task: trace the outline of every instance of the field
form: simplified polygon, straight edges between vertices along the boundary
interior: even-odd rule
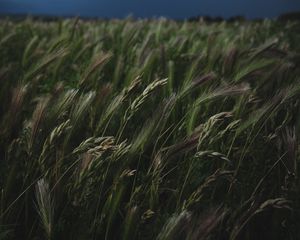
[[[273,20],[235,23],[176,22],[169,20],[136,20],[84,21],[76,18],[46,22],[29,19],[19,21],[4,19],[0,23],[0,239],[47,240],[65,239],[78,240],[92,239],[119,240],[185,240],[218,239],[223,240],[300,239],[299,133],[300,129],[300,22],[281,22]]]

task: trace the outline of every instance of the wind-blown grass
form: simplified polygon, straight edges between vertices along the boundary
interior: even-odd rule
[[[17,23],[8,19],[0,21],[0,227],[0,239],[158,239],[162,240],[173,239],[298,239],[300,235],[299,149],[300,107],[299,31],[297,22],[282,23],[275,21],[232,23],[177,22],[169,20],[137,20],[85,21],[74,19],[50,22],[26,20]]]

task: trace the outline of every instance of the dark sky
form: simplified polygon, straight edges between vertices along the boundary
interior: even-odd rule
[[[125,17],[131,14],[136,17],[146,17],[163,16],[180,19],[198,15],[204,15],[228,17],[236,15],[242,15],[248,18],[265,17],[275,17],[282,13],[292,11],[300,11],[300,0],[0,0],[0,14],[15,13],[38,14],[56,15],[59,16],[65,15],[99,17],[116,17],[120,18]]]

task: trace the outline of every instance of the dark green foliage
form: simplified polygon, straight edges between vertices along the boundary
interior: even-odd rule
[[[294,22],[281,23],[274,21],[212,24],[158,20],[120,20],[84,22],[79,19],[44,23],[28,19],[17,23],[6,19],[0,22],[0,239],[107,239],[144,239],[184,239],[188,240],[209,239],[300,239],[299,147],[300,107],[299,31],[294,31],[300,23]]]

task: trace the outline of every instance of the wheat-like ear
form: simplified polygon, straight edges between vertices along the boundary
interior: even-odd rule
[[[255,127],[255,125],[264,124],[268,121],[266,120],[269,119],[281,108],[290,101],[299,97],[300,93],[300,88],[299,84],[295,85],[292,85],[288,87],[281,90],[263,105],[252,113],[250,115],[248,119],[243,122],[240,126],[237,132],[239,134],[246,129],[250,127]]]
[[[30,59],[30,57],[34,54],[32,54],[34,50],[37,46],[39,44],[37,44],[39,39],[37,35],[35,35],[29,42],[26,47],[23,54],[22,63],[23,68],[26,68]]]
[[[165,225],[159,234],[157,238],[157,240],[172,240],[177,239],[179,240],[181,236],[182,237],[186,236],[186,233],[185,233],[190,226],[191,225],[192,215],[189,211],[184,211],[180,213],[180,214],[172,216],[166,223]]]
[[[219,87],[216,89],[210,92],[204,93],[195,101],[194,106],[196,107],[209,101],[217,99],[221,97],[225,97],[234,96],[238,95],[245,94],[250,91],[250,86],[247,84],[241,84],[239,85],[231,86]]]
[[[117,110],[125,101],[127,99],[133,94],[141,83],[141,77],[139,74],[131,83],[128,87],[124,88],[118,95],[111,100],[111,102],[106,109],[101,117],[101,118],[97,126],[96,131],[97,132],[100,130],[104,123],[110,119]]]
[[[247,226],[251,221],[257,221],[257,220],[262,213],[269,211],[281,211],[282,217],[287,217],[288,215],[289,214],[293,212],[292,205],[292,201],[290,201],[284,198],[278,198],[274,199],[271,199],[267,200],[260,205],[260,206],[255,209],[252,209],[256,207],[255,206],[254,203],[249,210],[248,209],[249,215],[235,226],[231,234],[230,239],[234,240],[241,239],[242,232]],[[274,213],[272,214],[276,216]]]
[[[186,201],[185,204],[185,208],[190,208],[195,204],[196,204],[201,200],[204,198],[205,191],[209,188],[214,186],[213,185],[219,180],[228,180],[228,182],[232,181],[233,177],[233,171],[226,171],[221,169],[217,169],[212,175],[208,176],[205,180],[190,196]]]
[[[16,31],[14,31],[10,33],[5,36],[6,37],[1,38],[0,43],[0,48],[2,48],[2,46],[3,46],[17,35],[19,33]]]
[[[147,121],[145,123],[134,139],[132,143],[132,146],[130,150],[131,153],[137,153],[141,148],[146,147],[146,143],[151,143],[153,138],[155,134],[158,134],[158,131],[162,130],[174,106],[176,102],[176,98],[174,95],[170,98],[165,100],[161,105],[154,113],[152,117]]]
[[[211,158],[214,158],[226,161],[227,163],[231,164],[231,162],[226,155],[223,154],[215,151],[211,151],[207,150],[208,151],[200,151],[195,154],[195,158],[201,158],[207,156]]]
[[[82,48],[75,56],[74,58],[74,62],[77,62],[87,51],[91,49],[97,45],[97,42],[92,42],[94,43],[86,43]]]
[[[234,78],[235,82],[240,82],[244,79],[245,79],[252,74],[257,71],[265,69],[267,67],[274,65],[275,61],[276,63],[276,58],[275,60],[273,59],[260,59],[253,62],[251,62],[244,67],[241,67],[237,73]]]
[[[254,49],[250,52],[251,59],[253,59],[257,57],[264,52],[275,47],[279,43],[279,39],[278,38],[274,38],[272,39],[268,39],[265,43],[258,47]]]
[[[98,70],[97,69],[101,68],[111,59],[112,55],[111,53],[107,53],[105,54],[101,54],[101,55],[96,57],[96,61],[95,61],[89,66],[84,74],[82,79],[79,83],[79,86],[81,86],[87,82],[87,81],[92,75],[94,73]]]
[[[53,53],[46,55],[37,65],[33,67],[31,71],[30,71],[26,74],[24,79],[25,81],[33,79],[33,78],[39,74],[52,63],[56,60],[59,59],[60,59],[68,54],[68,50],[63,48],[64,49],[60,49]]]
[[[102,146],[108,145],[112,145],[115,141],[114,137],[110,136],[105,136],[107,137],[91,137],[87,139],[80,143],[80,145],[74,149],[72,153],[75,154],[80,154],[92,149],[97,149],[97,147]]]
[[[127,240],[134,239],[136,234],[137,230],[136,228],[139,223],[139,208],[138,206],[134,206],[128,210],[126,217],[123,223],[123,229],[122,240]]]
[[[215,73],[212,72],[207,74],[196,78],[192,81],[188,81],[183,87],[183,88],[179,94],[180,99],[181,98],[185,96],[194,90],[198,87],[207,82],[210,82],[217,78],[216,77]]]
[[[48,158],[46,157],[52,154],[53,147],[54,148],[58,142],[58,141],[61,137],[64,134],[71,129],[70,120],[68,119],[53,129],[50,134],[45,141],[43,145],[42,151],[39,157],[39,159],[38,161],[43,170],[45,170],[45,160]]]
[[[41,179],[37,182],[36,189],[37,209],[40,216],[41,220],[46,236],[47,240],[54,239],[52,238],[53,230],[53,225],[54,209],[54,205],[53,200],[51,197],[50,192],[49,185],[45,179]]]
[[[150,95],[151,93],[160,87],[161,87],[167,84],[167,77],[166,79],[158,80],[155,81],[148,85],[145,89],[142,94],[137,97],[132,103],[126,113],[124,117],[124,120],[127,121],[138,111],[141,106],[146,100]]]
[[[77,101],[72,110],[71,115],[70,113],[70,118],[72,126],[73,126],[67,139],[68,139],[68,141],[71,136],[82,122],[82,120],[88,113],[92,104],[94,101],[96,94],[94,91],[91,91],[87,93],[80,96]]]
[[[236,47],[231,47],[233,48],[229,49],[225,56],[223,64],[222,69],[223,74],[228,75],[232,73],[234,69],[234,65],[236,64],[238,56],[238,51]]]
[[[54,103],[49,110],[48,115],[48,120],[50,123],[55,122],[59,119],[61,119],[63,115],[67,113],[67,112],[75,102],[76,98],[78,94],[78,90],[71,89],[67,91],[60,94],[57,98]]]
[[[18,122],[22,108],[23,103],[26,95],[28,91],[28,86],[27,84],[25,85],[20,85],[13,89],[13,91],[10,106],[8,110],[8,111],[3,119],[3,122],[0,124],[7,124],[6,128],[0,129],[0,134],[2,131],[7,134],[6,137],[10,137],[8,136],[13,129],[16,123]]]
[[[31,150],[36,139],[38,133],[41,128],[41,124],[45,117],[46,111],[49,101],[50,98],[49,97],[45,97],[41,99],[40,99],[39,103],[38,103],[34,112],[30,123],[31,127],[31,133],[29,143],[29,150]]]
[[[298,163],[297,158],[298,149],[297,146],[297,137],[296,130],[295,126],[293,127],[286,127],[283,132],[282,135],[282,139],[284,146],[283,145],[283,150],[287,152],[287,155],[282,161],[287,171],[287,175],[296,176],[298,167],[297,166]]]

